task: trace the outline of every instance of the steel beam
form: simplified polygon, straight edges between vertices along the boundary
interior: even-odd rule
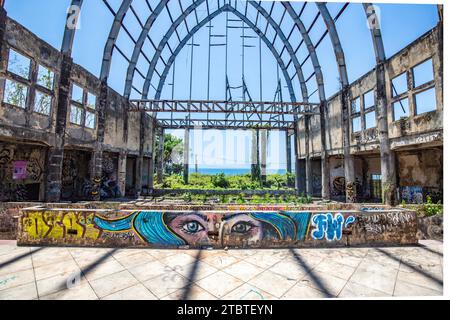
[[[129,98],[131,94],[132,87],[135,70],[139,57],[142,51],[142,48],[149,33],[151,28],[159,15],[167,4],[169,0],[161,0],[150,15],[146,22],[144,27],[138,39],[134,48],[130,63],[128,67],[125,85],[124,94],[125,98]]]
[[[294,122],[282,121],[239,120],[235,120],[191,119],[158,119],[158,126],[159,126],[165,129],[218,129],[222,130],[241,129],[257,129],[280,130],[292,130],[294,127]]]
[[[319,104],[313,104],[281,102],[254,102],[244,101],[240,102],[232,101],[196,100],[130,100],[131,103],[128,112],[136,112],[140,111],[153,112],[188,113],[217,113],[228,114],[235,113],[256,114],[254,113],[263,114],[294,115],[304,114],[313,115],[318,113],[304,111],[306,107],[316,106]]]
[[[114,18],[114,20],[109,34],[108,39],[105,45],[103,58],[102,61],[102,65],[100,75],[100,80],[104,81],[108,78],[110,71],[111,61],[115,44],[120,31],[122,26],[122,22],[130,7],[133,0],[124,0],[121,5]]]
[[[64,34],[63,39],[61,50],[62,53],[70,57],[72,53],[72,49],[75,35],[76,31],[76,25],[78,21],[82,6],[84,0],[72,0],[70,8],[75,11],[69,11],[67,15]],[[71,21],[75,23],[70,23],[69,19],[76,19],[76,20]],[[78,13],[74,8],[78,7]]]

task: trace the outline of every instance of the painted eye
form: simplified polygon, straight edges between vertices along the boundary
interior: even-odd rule
[[[189,221],[191,222],[187,222],[182,226],[182,230],[188,233],[197,233],[206,229],[198,222],[196,221]]]
[[[232,227],[231,231],[235,233],[242,233],[240,234],[246,233],[251,230],[254,226],[250,223],[246,222],[238,222]]]

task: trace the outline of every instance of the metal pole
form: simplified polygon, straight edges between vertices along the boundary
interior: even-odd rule
[[[194,45],[194,39],[195,35],[193,35],[191,39],[191,58],[190,75],[190,92],[189,99],[192,100],[192,91],[193,73],[193,63]]]

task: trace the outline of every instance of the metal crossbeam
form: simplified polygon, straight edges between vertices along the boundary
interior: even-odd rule
[[[158,126],[159,126],[165,129],[215,129],[222,130],[245,129],[257,129],[280,130],[294,130],[294,122],[290,121],[250,120],[231,120],[199,119],[158,119]]]
[[[256,102],[252,101],[242,102],[231,101],[195,100],[130,100],[131,104],[128,111],[133,112],[171,112],[194,113],[223,113],[230,114],[234,113],[245,114],[265,114],[288,115],[299,115],[304,114],[313,115],[318,113],[309,112],[305,112],[305,106],[310,108],[306,108],[306,111],[319,104],[309,103],[275,102]]]

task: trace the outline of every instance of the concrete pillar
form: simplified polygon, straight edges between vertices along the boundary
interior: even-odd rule
[[[66,128],[69,106],[70,86],[71,82],[70,77],[73,63],[72,58],[64,54],[63,55],[61,69],[60,80],[57,87],[58,93],[58,99],[56,111],[55,140],[55,144],[49,150],[47,161],[47,172],[46,199],[47,202],[56,202],[60,201],[62,184],[62,172],[64,153],[64,148]]]
[[[123,197],[125,195],[126,187],[126,169],[127,153],[123,152],[122,151],[119,155],[118,162],[118,166],[117,181],[120,192]]]
[[[164,129],[160,127],[159,134],[159,141],[157,153],[157,180],[158,184],[162,184],[163,182],[164,168]]]
[[[156,125],[155,120],[152,116],[151,118],[150,125],[150,131],[151,151],[151,156],[149,164],[148,185],[149,191],[151,192],[154,188],[154,172],[155,158],[156,140],[155,138],[156,134],[156,130],[157,126]]]
[[[261,172],[259,157],[259,134],[258,130],[252,130],[252,137],[251,162],[251,173],[252,179],[257,180],[261,179],[260,178]]]
[[[184,183],[187,184],[189,183],[189,156],[190,148],[189,150],[190,140],[190,131],[187,127],[185,130],[184,143]]]
[[[268,135],[268,131],[266,130],[260,130],[261,140],[261,179],[264,184],[266,182],[267,174],[267,153]]]
[[[289,131],[286,131],[286,135],[285,133],[286,139],[286,160],[287,162],[286,169],[288,173],[292,173],[292,162],[291,151],[292,153],[291,146],[291,136],[289,135]]]
[[[136,169],[135,173],[136,175],[135,184],[136,182],[135,189],[135,195],[136,197],[140,197],[142,193],[143,177],[143,163],[144,155],[145,133],[145,117],[146,113],[142,111],[140,113],[140,141],[139,154],[136,161]]]
[[[380,143],[380,154],[382,183],[382,191],[383,203],[394,205],[396,201],[396,176],[395,153],[390,148],[388,127],[387,110],[386,84],[385,77],[385,67],[383,63],[379,63],[376,67],[377,82],[376,91],[376,106],[378,135]]]
[[[311,196],[313,195],[312,184],[312,170],[310,152],[310,116],[305,114],[304,118],[305,138],[305,165],[304,163],[305,170],[304,168],[305,174],[305,183],[306,195]]]
[[[344,167],[346,187],[346,202],[351,203],[356,202],[357,198],[357,193],[355,180],[354,163],[354,158],[350,152],[350,137],[351,133],[350,124],[350,106],[351,104],[349,95],[349,91],[348,86],[341,91],[342,118],[342,130],[343,140],[344,162]]]
[[[295,145],[294,143],[295,159],[295,188],[297,195],[300,195],[305,193],[305,186],[304,181],[305,183],[304,174],[304,164],[302,167],[302,160],[300,160],[300,153],[299,142],[300,144],[299,135],[299,127],[298,120],[296,116],[294,116],[294,121],[295,125],[294,130],[294,137]]]
[[[95,151],[91,154],[90,167],[91,192],[91,197],[93,201],[101,201],[101,196],[100,192],[102,181],[102,154],[103,154],[101,149]]]
[[[320,113],[321,150],[321,164],[322,186],[322,199],[330,199],[330,187],[329,174],[328,153],[326,141],[326,129],[327,131],[326,120],[327,106],[326,102],[322,102],[319,107]]]
[[[103,80],[101,84],[100,94],[98,98],[97,117],[97,138],[95,146],[95,150],[92,154],[91,158],[90,171],[90,177],[92,186],[91,190],[91,194],[92,200],[97,201],[101,200],[100,188],[101,189],[103,169],[102,167],[103,163],[103,145],[105,133],[105,112],[108,102],[108,89],[107,80]]]

